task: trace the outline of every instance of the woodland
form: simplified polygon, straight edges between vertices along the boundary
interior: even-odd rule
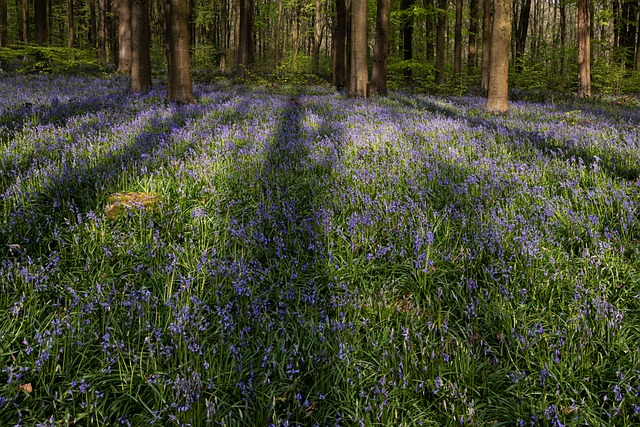
[[[179,426],[640,426],[640,45],[638,0],[86,0],[0,0],[0,426],[46,427]]]

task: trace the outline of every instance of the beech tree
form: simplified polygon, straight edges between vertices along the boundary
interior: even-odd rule
[[[590,0],[578,0],[577,21],[578,43],[578,90],[577,94],[579,97],[586,98],[591,96],[591,82],[590,63],[591,55],[590,46],[591,42],[590,37]]]
[[[131,0],[131,53],[130,90],[133,92],[148,92],[151,88],[151,69],[150,46],[150,29],[148,12],[149,0]]]
[[[467,69],[469,77],[474,74],[476,65],[476,57],[478,49],[477,42],[477,37],[479,29],[478,20],[479,4],[479,0],[470,0],[469,7],[470,11],[468,43]]]
[[[455,0],[455,18],[454,41],[454,76],[457,81],[460,78],[462,66],[462,19],[463,5],[462,0]]]
[[[351,18],[351,45],[350,68],[350,79],[349,92],[350,96],[367,97],[368,78],[367,55],[367,5],[366,0],[351,0],[352,17]]]
[[[183,103],[195,103],[192,85],[190,70],[189,37],[188,25],[189,7],[189,0],[169,0],[166,12],[166,36],[168,52],[167,58],[168,62],[167,96],[168,100]]]
[[[0,47],[4,47],[8,46],[8,35],[7,4],[7,0],[0,0]]]
[[[481,88],[483,92],[487,92],[489,85],[489,72],[491,57],[490,53],[491,47],[491,8],[492,0],[483,0],[483,19],[482,42],[482,51],[481,74]]]
[[[446,18],[447,0],[437,0],[437,19],[436,42],[436,73],[435,82],[437,85],[441,85],[445,83],[445,69],[446,29]]]
[[[511,0],[494,0],[494,8],[493,25],[491,39],[491,62],[489,80],[487,101],[485,105],[485,109],[491,112],[505,112],[508,108],[508,81],[509,59],[509,50],[511,38]]]
[[[34,0],[34,9],[35,31],[35,40],[36,44],[41,45],[46,45],[48,41],[47,32],[47,4],[46,0]]]
[[[374,50],[374,59],[369,90],[369,95],[383,94],[387,93],[388,56],[388,27],[390,16],[390,0],[377,0],[376,27],[376,34]]]
[[[124,74],[130,74],[131,68],[131,0],[118,0],[118,62],[117,60],[118,67],[117,71]]]
[[[346,32],[347,26],[346,17],[347,15],[346,0],[335,0],[335,5],[336,9],[335,14],[335,23],[333,37],[333,72],[332,81],[334,86],[338,89],[344,89],[347,85],[346,47]]]

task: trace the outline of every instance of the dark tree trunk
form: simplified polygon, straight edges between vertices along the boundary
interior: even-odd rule
[[[467,69],[469,76],[473,76],[476,67],[477,45],[477,37],[479,29],[478,15],[479,11],[479,4],[478,0],[470,0],[470,14],[469,31],[468,46]]]
[[[323,28],[322,11],[322,4],[321,0],[316,0],[315,3],[314,31],[313,43],[312,60],[313,73],[319,73],[319,64],[320,50],[322,39]]]
[[[635,62],[635,54],[637,25],[637,0],[625,0],[623,12],[623,21],[626,25],[624,36],[625,65],[628,69],[632,69]]]
[[[29,44],[30,40],[29,25],[29,0],[23,0],[23,18],[22,25],[23,23],[22,34],[22,40],[25,44]]]
[[[524,61],[524,56],[527,36],[530,18],[531,0],[524,0],[520,13],[516,30],[516,70],[522,70],[522,61]]]
[[[0,47],[8,47],[8,29],[7,0],[0,0]]]
[[[565,62],[566,40],[567,36],[566,13],[566,7],[565,0],[560,0],[559,4],[560,24],[560,45],[561,49],[560,62],[560,72],[562,76],[564,74],[565,66]]]
[[[577,22],[578,42],[578,90],[577,97],[587,98],[591,96],[591,83],[590,62],[591,58],[590,47],[590,0],[578,0]]]
[[[248,67],[250,53],[249,53],[251,41],[250,28],[251,13],[250,9],[252,0],[239,0],[239,17],[240,19],[238,33],[238,45],[236,53],[235,65],[235,69],[234,73],[237,78],[243,78]]]
[[[221,0],[220,19],[220,60],[219,67],[221,72],[224,73],[227,71],[228,65],[228,50],[227,46],[228,36],[228,0]]]
[[[426,29],[425,39],[425,49],[426,61],[430,63],[432,62],[435,55],[435,42],[434,44],[435,36],[435,7],[434,0],[424,0],[424,5],[426,10],[425,31]]]
[[[106,51],[107,43],[106,45],[107,39],[106,10],[107,0],[98,0],[98,39],[99,57],[102,64],[107,64],[107,56]]]
[[[68,23],[67,31],[68,29],[67,36],[67,47],[71,49],[74,47],[75,31],[75,23],[74,4],[73,0],[67,0],[67,25]]]
[[[486,110],[492,112],[505,112],[508,108],[508,79],[509,53],[511,33],[511,0],[494,0],[494,14],[491,41],[491,62],[489,83],[487,101],[485,107]]]
[[[462,0],[455,0],[455,18],[454,41],[454,76],[456,80],[459,80],[461,74],[462,62],[462,11],[463,7]]]
[[[363,97],[367,96],[368,77],[367,54],[367,0],[352,0],[351,5],[352,11],[351,34],[350,79],[349,92],[350,96]]]
[[[333,42],[334,46],[333,77],[333,85],[338,89],[344,89],[347,85],[346,44],[347,36],[347,19],[346,0],[336,0],[336,17]]]
[[[369,95],[383,94],[387,93],[388,56],[388,28],[390,16],[390,0],[377,0],[376,35],[374,50],[374,60],[370,85],[369,90]]]
[[[36,44],[41,45],[46,45],[48,40],[47,31],[47,0],[34,0],[34,8],[35,30],[35,38]]]
[[[437,23],[436,46],[436,73],[435,82],[437,85],[441,85],[445,83],[445,47],[446,39],[445,41],[446,33],[446,18],[447,0],[438,0]]]
[[[491,8],[492,0],[483,0],[483,21],[482,44],[481,85],[482,92],[487,92],[489,87],[489,72],[491,64]]]
[[[145,93],[151,89],[151,72],[150,49],[150,29],[148,12],[149,0],[131,0],[131,64],[130,89],[132,92]]]
[[[401,0],[401,10],[404,12],[402,18],[402,29],[403,51],[403,60],[407,62],[411,61],[413,58],[413,14],[412,7],[415,0]],[[404,69],[404,73],[406,77],[411,77],[412,71],[410,66],[406,66]]]
[[[130,74],[131,66],[131,0],[119,0],[118,5],[118,72],[125,74]]]
[[[96,14],[96,0],[89,0],[89,30],[90,46],[94,48],[98,47],[97,37]]]
[[[168,62],[168,91],[167,96],[168,100],[183,103],[195,103],[190,72],[189,37],[188,19],[189,13],[189,0],[169,0],[166,19],[168,24],[166,28],[168,52],[167,56]]]

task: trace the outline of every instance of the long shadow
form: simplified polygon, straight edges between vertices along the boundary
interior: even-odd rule
[[[523,145],[529,145],[537,149],[543,154],[550,157],[566,160],[576,159],[587,165],[591,165],[597,162],[600,168],[614,178],[628,180],[636,180],[640,174],[640,163],[630,158],[627,154],[616,151],[612,148],[598,147],[592,151],[585,147],[577,145],[574,141],[567,138],[552,138],[541,132],[517,128],[511,128],[500,124],[488,113],[481,113],[475,116],[469,116],[461,113],[454,108],[447,108],[431,100],[423,98],[412,101],[398,96],[397,101],[405,105],[443,115],[451,118],[464,120],[473,126],[492,130],[507,136],[506,141],[512,148],[521,149]],[[566,126],[576,126],[575,124],[567,123]]]

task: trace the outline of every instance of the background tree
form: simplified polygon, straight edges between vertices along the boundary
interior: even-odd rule
[[[252,30],[251,25],[251,21],[253,4],[253,0],[239,0],[239,15],[238,40],[235,63],[235,69],[234,73],[237,78],[243,78],[249,65],[251,45],[251,34]]]
[[[515,23],[515,29],[516,35],[515,39],[516,43],[516,68],[521,71],[523,63],[527,36],[529,27],[531,4],[531,0],[524,0],[521,7],[518,20]]]
[[[118,62],[117,60],[118,67],[117,71],[124,74],[130,74],[131,68],[131,0],[118,0]]]
[[[347,21],[347,13],[346,0],[335,0],[336,11],[335,12],[335,23],[333,37],[333,76],[332,81],[334,86],[338,89],[344,89],[347,85],[346,47]]]
[[[130,90],[133,92],[148,92],[151,88],[151,69],[150,46],[150,28],[148,11],[149,5],[149,0],[131,0],[131,60],[130,83]]]
[[[351,32],[350,79],[349,92],[350,96],[367,97],[368,78],[367,55],[367,5],[366,0],[351,0],[352,17],[351,18]]]
[[[438,0],[436,44],[436,73],[435,82],[437,85],[441,85],[445,83],[445,65],[446,57],[445,59],[446,49],[445,41],[446,35],[446,18],[447,0]]]
[[[0,0],[0,47],[4,47],[8,46],[8,27],[7,4],[7,0]]]
[[[591,42],[590,37],[590,0],[578,0],[577,22],[578,42],[578,90],[577,94],[579,97],[586,98],[591,96],[591,74],[590,67],[591,55],[590,46]]]
[[[491,61],[489,81],[487,101],[485,105],[485,109],[491,112],[505,112],[508,108],[508,81],[509,59],[509,49],[511,40],[511,0],[494,0],[494,11],[492,32],[491,39]]]
[[[388,57],[388,30],[390,15],[390,9],[391,7],[390,0],[377,0],[376,25],[376,34],[374,50],[374,59],[369,90],[369,95],[383,94],[387,93]]]
[[[41,45],[46,45],[48,41],[47,30],[47,0],[34,0],[34,9],[35,31],[35,40],[36,44]]]
[[[482,52],[481,75],[481,88],[483,92],[487,92],[489,87],[489,74],[491,57],[490,53],[491,47],[491,8],[492,0],[483,0],[483,19],[482,42]]]
[[[169,0],[168,5],[166,19],[167,25],[168,65],[167,98],[169,100],[181,103],[195,103],[192,85],[190,70],[189,37],[188,27],[189,5],[189,0]]]
[[[479,27],[479,0],[470,0],[469,7],[469,25],[468,46],[467,67],[468,75],[473,76],[475,72],[477,51],[478,51],[477,38]]]
[[[29,44],[30,40],[29,23],[29,0],[23,0],[23,11],[22,26],[23,24],[22,33],[22,40],[25,44]]]
[[[415,0],[401,0],[402,21],[402,43],[403,59],[405,62],[404,73],[406,77],[411,77],[412,73],[410,62],[413,58],[413,12],[412,8]]]
[[[455,0],[455,18],[454,41],[454,76],[457,82],[459,79],[461,74],[462,64],[462,22],[463,4],[462,0]]]

